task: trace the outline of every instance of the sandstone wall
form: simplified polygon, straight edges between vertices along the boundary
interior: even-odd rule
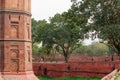
[[[70,61],[68,62],[70,63],[58,63],[60,62],[56,63],[54,62],[52,63],[48,62],[42,63],[44,62],[38,63],[33,63],[33,68],[34,72],[37,76],[41,76],[56,77],[77,77],[75,76],[84,77],[101,77],[99,78],[103,77],[111,72],[115,69],[120,69],[120,66],[119,57],[116,56],[112,58],[110,57],[103,58],[97,57],[92,57],[95,59],[91,59],[91,57],[87,57],[83,59],[81,58],[76,58]]]

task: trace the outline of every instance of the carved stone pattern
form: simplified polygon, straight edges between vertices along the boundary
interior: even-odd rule
[[[19,47],[16,45],[12,45],[11,48],[12,48],[10,52],[11,52],[11,71],[13,72],[17,72],[19,68],[18,62],[19,64],[18,59],[19,61],[18,56],[19,52],[17,48]]]
[[[25,18],[27,17],[29,20],[29,28],[31,31],[31,3],[30,5],[31,0],[0,0],[0,32],[0,36],[1,42],[0,40],[0,45],[3,46],[1,50],[1,51],[0,66],[1,70],[0,71],[0,80],[38,80],[32,71],[32,58],[31,57],[27,58],[29,57],[27,56],[31,56],[31,44],[30,40],[32,39],[27,40],[27,33],[26,35],[27,27],[27,23]],[[30,48],[28,48],[28,53],[27,50],[27,46],[30,46]],[[28,62],[29,59],[31,62]],[[31,32],[30,33],[31,35]],[[31,39],[31,36],[30,37]]]
[[[20,15],[14,14],[10,15],[9,16],[10,21],[14,22],[18,22],[20,19]]]
[[[26,19],[26,38],[29,39],[30,39],[30,21],[29,17],[24,18]]]
[[[10,30],[11,34],[10,33],[11,37],[12,38],[18,38],[18,25],[11,25],[11,32]]]
[[[9,69],[13,72],[18,72],[19,66],[19,61],[18,56],[19,58],[18,53],[19,55],[18,46],[19,45],[11,45],[11,47],[9,48],[11,48],[10,52],[11,58],[11,69]]]
[[[18,59],[19,50],[18,49],[18,45],[11,45],[11,50],[10,51],[11,55],[11,59]]]
[[[11,71],[14,72],[18,72],[19,67],[18,64],[18,59],[11,59]]]
[[[31,59],[30,56],[31,58],[30,53],[30,46],[27,46],[27,50],[28,62],[32,61],[29,59]]]
[[[11,52],[11,59],[18,59],[18,50],[16,49],[12,49]]]
[[[29,26],[27,26],[27,38],[30,39],[30,33]]]
[[[30,46],[27,46],[27,50],[30,50]]]
[[[18,45],[11,45],[11,49],[18,49]]]
[[[28,62],[32,61],[30,59],[30,50],[27,51],[28,57]]]

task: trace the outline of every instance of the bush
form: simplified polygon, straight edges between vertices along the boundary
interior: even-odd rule
[[[81,46],[75,50],[75,52],[81,55],[95,56],[106,55],[108,52],[109,54],[109,49],[105,44],[99,43],[92,43],[91,45],[85,46]]]

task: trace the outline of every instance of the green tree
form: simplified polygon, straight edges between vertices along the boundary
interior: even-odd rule
[[[35,39],[37,35],[38,22],[33,18],[32,21],[32,44],[36,43],[35,42]]]
[[[113,47],[117,49],[119,55],[120,53],[120,32],[119,34],[120,28],[120,16],[119,18],[120,14],[120,0],[83,0],[78,3],[74,4],[75,6],[75,7],[74,11],[78,13],[79,15],[83,13],[80,12],[84,12],[84,16],[82,16],[86,19],[85,17],[87,17],[87,18],[90,22],[88,24],[90,27],[87,28],[91,31],[96,31],[95,35],[96,33],[100,39],[101,38],[103,41],[107,41],[107,43],[108,45]],[[79,22],[79,19],[78,20]]]
[[[32,21],[32,40],[33,44],[37,42],[42,42],[36,38],[38,38],[38,33],[42,27],[45,27],[43,26],[47,25],[47,21],[45,20],[38,20],[38,21],[33,18]]]
[[[93,56],[97,56],[106,55],[106,52],[108,54],[109,53],[109,49],[108,46],[102,43],[98,43],[94,42],[90,45],[86,46],[81,46],[76,49],[77,54],[83,55],[86,56],[84,55]]]
[[[75,24],[70,22],[72,21],[70,17],[68,18],[67,16],[71,15],[66,12],[62,14],[56,14],[54,17],[50,18],[50,23],[43,27],[42,26],[40,30],[39,28],[38,40],[41,40],[43,42],[43,46],[46,46],[49,50],[49,52],[57,51],[58,52],[64,56],[65,58],[65,60],[67,63],[70,56],[71,53],[72,55],[72,51],[76,48],[76,43],[80,42],[79,41],[79,39],[83,38],[83,36],[80,27],[79,27]]]
[[[42,31],[40,29],[46,25],[47,25],[47,22],[44,20],[38,20],[38,21],[33,18],[32,21],[32,41],[33,53],[36,54],[43,54],[43,52],[44,51],[45,51],[44,48],[43,48],[38,47],[38,46],[41,42],[41,41],[37,39],[39,39],[38,35],[39,31]],[[41,48],[42,50],[43,49],[43,50],[42,52]]]
[[[99,8],[98,8],[96,12],[95,10],[94,18],[94,22],[95,26],[94,29],[99,32],[99,37],[101,38],[109,44],[109,46],[112,46],[117,49],[119,56],[120,54],[120,32],[119,34],[120,28],[120,16],[119,18],[120,14],[120,1],[118,0],[107,0],[99,2],[98,1],[97,5],[95,4],[97,7],[99,3]]]

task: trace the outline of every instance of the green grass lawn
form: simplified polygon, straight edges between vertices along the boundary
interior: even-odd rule
[[[40,80],[100,80],[100,78],[82,78],[76,77],[64,78],[53,78],[43,77],[39,77]]]

